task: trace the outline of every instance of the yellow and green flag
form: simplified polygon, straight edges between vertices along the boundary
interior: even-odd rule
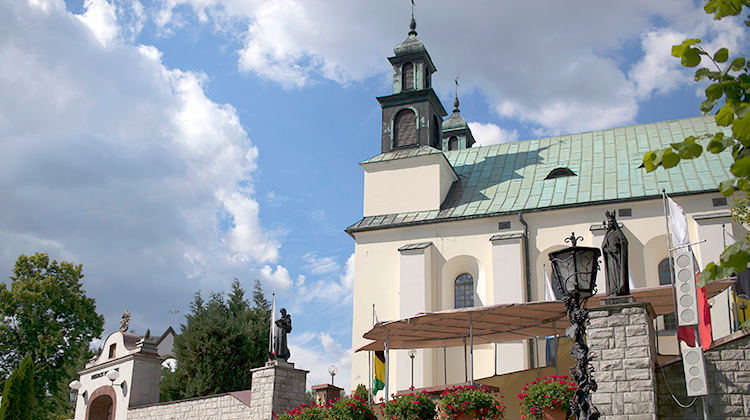
[[[385,388],[385,355],[383,351],[376,351],[374,354],[374,374],[373,395],[376,395],[378,391]]]

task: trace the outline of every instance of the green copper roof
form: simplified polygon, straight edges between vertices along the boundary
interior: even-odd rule
[[[423,155],[438,154],[442,153],[441,151],[430,146],[420,145],[422,146],[399,149],[385,153],[379,154],[360,163],[363,164],[372,163],[376,162],[393,160],[417,156]]]
[[[718,155],[706,152],[698,159],[682,161],[677,167],[648,173],[640,167],[643,155],[647,151],[666,147],[671,143],[682,141],[687,136],[718,132],[713,115],[672,121],[654,123],[486,146],[444,152],[459,177],[439,210],[395,214],[366,217],[345,230],[349,233],[412,224],[431,223],[469,218],[496,216],[510,213],[658,197],[663,187],[668,193],[681,194],[715,191],[719,183],[732,177],[728,170],[733,158],[728,151]],[[424,146],[378,155],[362,163],[402,158],[430,153],[443,153],[435,149]],[[552,170],[560,167],[569,169],[577,175],[544,180]]]

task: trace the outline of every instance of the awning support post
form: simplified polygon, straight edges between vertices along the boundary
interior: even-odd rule
[[[473,359],[473,321],[471,315],[470,316],[470,368],[471,376],[470,374],[471,382],[470,380],[471,385],[474,385],[474,380]]]
[[[469,381],[468,380],[468,371],[467,356],[467,352],[466,337],[463,337],[464,353],[464,357],[465,377],[465,382]]]
[[[444,384],[447,385],[447,356],[446,347],[447,346],[443,345],[443,349],[444,369]]]
[[[385,343],[385,402],[389,401],[389,345],[389,338],[387,335]]]

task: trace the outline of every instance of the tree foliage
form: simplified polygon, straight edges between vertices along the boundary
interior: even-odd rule
[[[34,366],[34,389],[38,410],[33,418],[56,418],[67,412],[67,395],[64,391],[77,370],[83,367],[81,355],[85,354],[92,339],[101,335],[104,321],[102,316],[97,314],[94,299],[87,297],[82,288],[82,266],[67,262],[58,262],[49,258],[47,254],[39,253],[30,256],[20,255],[15,263],[9,284],[0,283],[0,378],[6,379],[26,354],[30,356]]]
[[[699,137],[690,136],[668,148],[647,152],[642,159],[648,173],[661,166],[667,169],[677,166],[682,159],[691,159],[701,156],[704,150],[715,155],[730,150],[733,160],[729,169],[733,177],[720,183],[718,187],[723,196],[734,197],[732,211],[736,221],[744,224],[749,220],[747,206],[750,196],[750,62],[742,55],[733,53],[723,47],[711,53],[702,47],[700,39],[689,39],[672,47],[672,56],[680,58],[682,66],[696,68],[703,62],[709,63],[709,67],[700,67],[695,72],[694,81],[709,81],[705,91],[705,98],[700,107],[704,114],[714,112],[716,124],[726,129],[715,134],[709,134]],[[719,262],[709,262],[700,275],[699,284],[704,287],[706,282],[724,278],[745,270],[750,262],[750,237],[746,237],[727,248],[721,255]],[[718,20],[728,16],[739,16],[750,4],[750,0],[706,0],[704,7],[705,12]],[[750,16],[743,23],[750,28]]]
[[[34,406],[34,392],[33,388],[34,380],[34,367],[31,358],[27,355],[22,360],[20,364],[11,374],[6,381],[3,388],[3,398],[0,407],[0,420],[31,420]]]
[[[190,306],[191,312],[186,317],[186,323],[181,326],[181,331],[175,338],[174,348],[177,366],[173,372],[167,369],[162,370],[163,376],[160,386],[160,399],[164,401],[249,389],[251,385],[251,369],[263,365],[267,357],[270,304],[264,297],[260,282],[256,280],[252,305],[245,297],[245,292],[236,278],[226,299],[221,293],[213,293],[206,302],[199,292],[195,293],[194,299]]]

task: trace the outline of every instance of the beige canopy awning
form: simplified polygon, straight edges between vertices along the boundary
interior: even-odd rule
[[[504,342],[536,337],[564,334],[564,330],[570,325],[562,301],[507,304],[448,310],[431,313],[420,313],[411,317],[379,323],[362,336],[373,341],[356,351],[384,351],[386,338],[391,349],[432,348],[462,346],[468,343],[471,328],[474,344]],[[657,316],[674,312],[673,289],[671,285],[654,287],[632,289],[631,294],[637,302],[650,302]],[[734,278],[709,283],[706,288],[708,298],[713,297],[734,283]],[[588,300],[587,307],[598,306],[604,295],[595,295]]]

